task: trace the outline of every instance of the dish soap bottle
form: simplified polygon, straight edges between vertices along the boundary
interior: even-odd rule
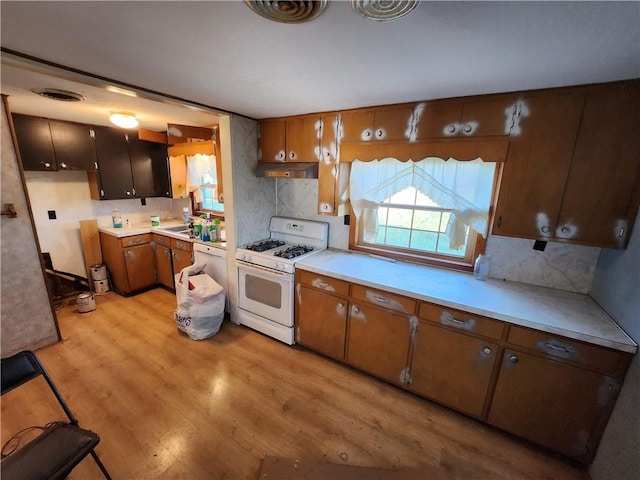
[[[122,228],[122,218],[120,213],[118,209],[114,208],[112,215],[112,220],[114,229],[115,228]]]
[[[477,258],[474,264],[474,268],[473,272],[475,279],[484,281],[488,279],[490,271],[491,265],[491,257],[488,255],[480,254]]]

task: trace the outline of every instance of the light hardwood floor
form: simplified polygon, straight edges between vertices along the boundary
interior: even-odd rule
[[[57,312],[64,341],[37,351],[83,427],[99,432],[102,440],[97,450],[114,479],[257,479],[263,456],[270,455],[352,465],[387,468],[441,466],[454,479],[584,479],[584,471],[569,462],[515,438],[300,347],[290,347],[244,327],[225,322],[217,336],[196,342],[177,332],[172,316],[176,296],[160,288],[126,299],[112,292],[97,298],[97,311],[80,314],[72,303]],[[2,442],[22,427],[64,417],[40,380],[2,397]],[[100,478],[96,465],[88,458],[70,475],[72,479]]]

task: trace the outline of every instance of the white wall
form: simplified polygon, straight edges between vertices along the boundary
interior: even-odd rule
[[[79,225],[79,220],[97,219],[100,226],[111,226],[111,215],[114,208],[118,208],[122,215],[124,223],[127,218],[132,225],[150,225],[150,214],[159,214],[161,219],[182,218],[181,208],[190,204],[188,199],[147,198],[144,207],[139,199],[101,201],[91,200],[90,195],[87,173],[83,171],[58,171],[50,172],[26,171],[25,175],[29,197],[32,207],[41,251],[50,253],[54,269],[86,277]],[[56,210],[56,219],[52,220],[48,218],[48,210]]]
[[[5,357],[26,349],[33,349],[53,343],[59,339],[54,315],[47,292],[24,190],[15,153],[12,142],[5,110],[3,105],[1,115],[1,181],[0,188],[2,204],[14,202],[18,215],[17,219],[2,216],[0,230],[1,253],[0,258],[1,269],[0,298],[0,318],[1,356]]]
[[[632,362],[627,375],[590,472],[593,480],[640,478],[640,355],[636,354]],[[626,250],[613,250],[603,249],[598,260],[590,296],[633,338],[636,343],[640,343],[640,212],[636,220],[635,227]]]

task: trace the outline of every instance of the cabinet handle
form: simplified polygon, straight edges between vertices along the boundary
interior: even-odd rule
[[[318,280],[317,283],[321,288],[326,288],[330,287],[330,284],[321,280]]]
[[[361,312],[360,311],[359,307],[358,307],[354,305],[353,308],[353,313],[357,314]]]
[[[44,165],[45,168],[50,168],[51,166],[52,165],[48,162],[45,162]]]
[[[337,306],[340,310],[344,309],[344,304],[341,302],[337,304]]]
[[[490,355],[492,352],[491,348],[487,346],[485,346],[482,350],[483,354],[488,355]]]
[[[276,160],[284,160],[285,156],[285,152],[280,150],[276,156]]]
[[[566,227],[562,227],[561,230],[562,233],[566,234],[570,233],[570,229],[569,228],[565,226]]]
[[[625,228],[623,227],[621,227],[619,233],[618,237],[621,238],[623,237],[625,230]]]
[[[515,355],[511,355],[508,357],[508,361],[513,364],[519,363],[518,362],[519,360],[517,356]]]
[[[470,124],[466,124],[463,129],[465,133],[469,133],[471,132],[473,128]]]
[[[384,135],[384,131],[382,129],[378,129],[377,131],[376,129],[376,137],[378,138],[382,138]]]
[[[499,216],[497,222],[497,226],[500,227],[502,223],[502,216]]]
[[[375,301],[379,302],[377,303],[389,304],[390,302],[390,300],[386,298],[376,295],[373,296],[373,297]]]
[[[544,343],[544,347],[550,350],[557,351],[566,354],[571,355],[575,354],[575,349],[572,348],[572,347],[561,344],[549,342]]]
[[[293,160],[297,159],[296,158],[296,153],[292,151],[289,154],[289,158]]]
[[[445,133],[451,135],[455,134],[457,132],[457,128],[456,124],[450,124],[445,127]]]
[[[551,227],[549,226],[543,226],[541,229],[542,233],[550,233],[551,229]]]
[[[65,162],[61,162],[63,163],[60,163],[60,167],[64,169],[68,168],[67,167],[67,164]]]
[[[131,192],[130,191],[126,191],[126,195],[129,196],[131,195]]]

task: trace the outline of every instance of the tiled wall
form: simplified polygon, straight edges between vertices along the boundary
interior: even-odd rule
[[[41,267],[29,213],[9,130],[4,106],[1,113],[1,181],[0,190],[2,197],[2,203],[14,203],[18,214],[18,218],[10,218],[2,216],[0,229],[1,257],[1,284],[0,288],[1,328],[1,350],[3,358],[24,349],[33,349],[53,343],[58,340],[54,316],[51,308]]]

